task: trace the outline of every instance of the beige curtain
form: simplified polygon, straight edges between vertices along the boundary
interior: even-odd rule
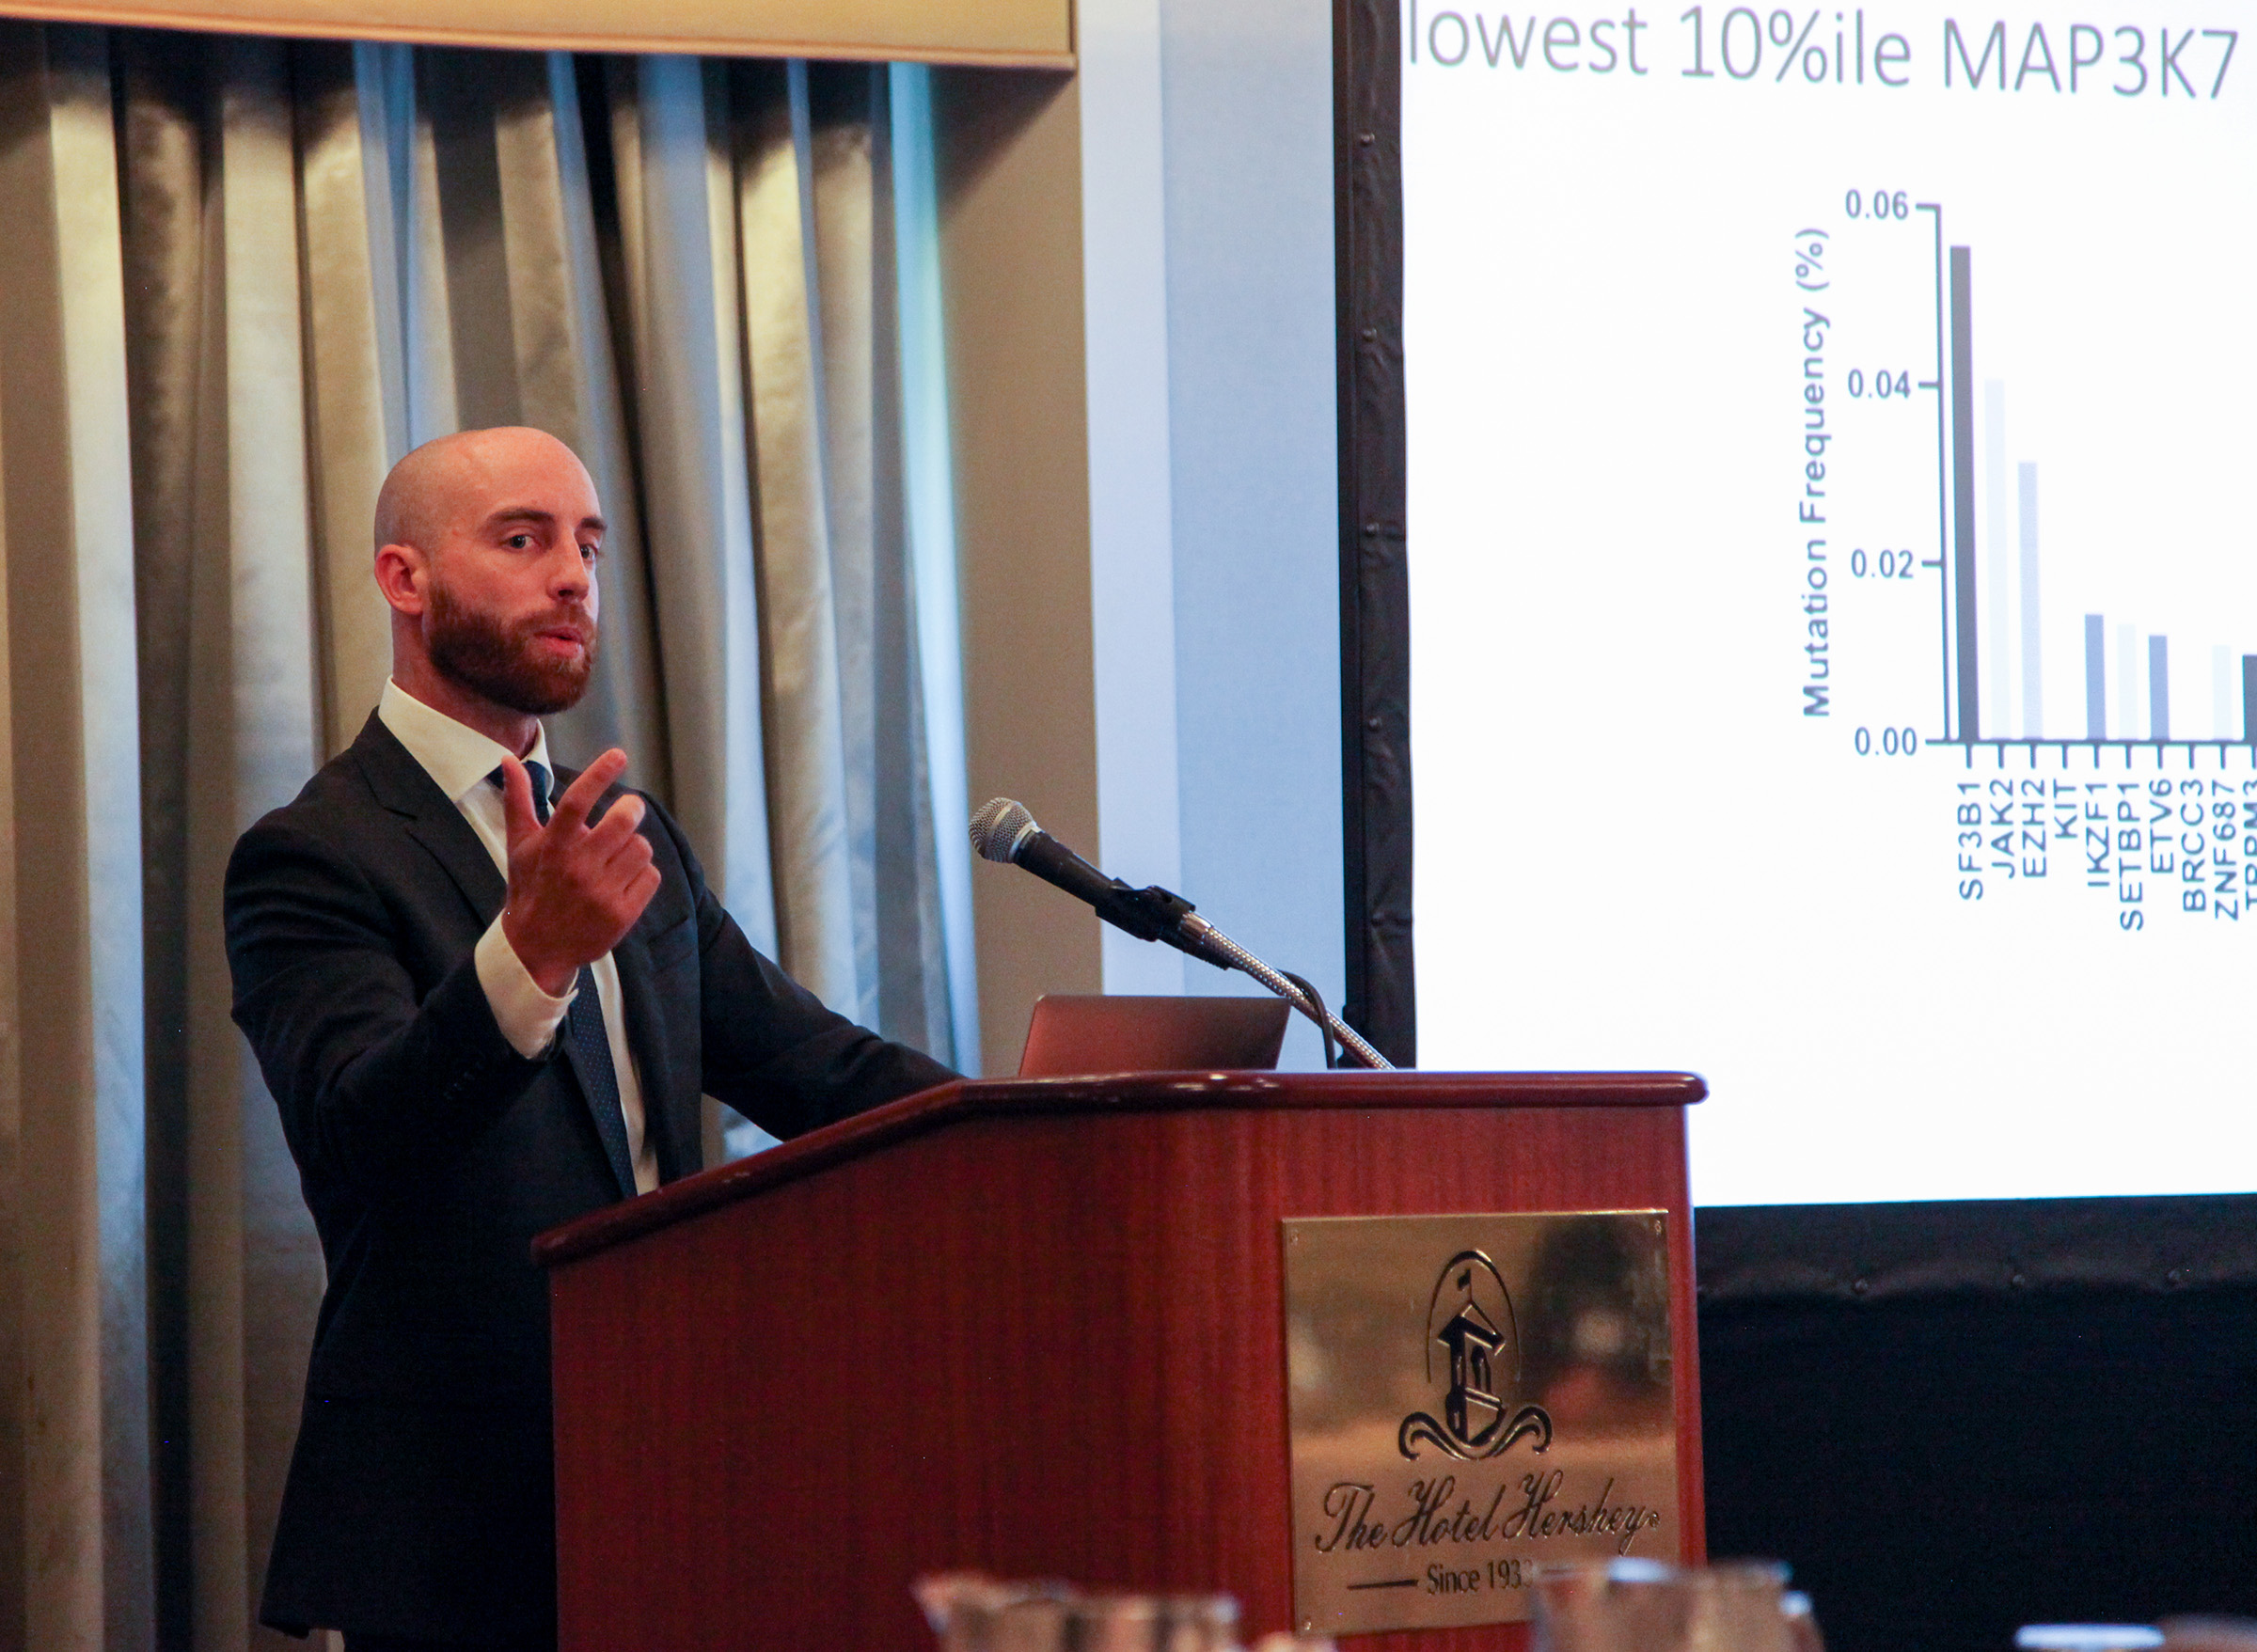
[[[723,899],[750,935],[835,1007],[948,1060],[973,1048],[950,558],[928,162],[914,71],[471,53],[71,29],[0,24],[0,1646],[231,1648],[282,1641],[252,1627],[323,1269],[271,1105],[231,1022],[216,891],[233,837],[358,732],[388,669],[386,615],[369,582],[371,505],[385,470],[408,446],[457,428],[522,421],[557,433],[586,459],[610,514],[600,681],[551,736],[568,762],[624,744],[638,779],[684,819]]]

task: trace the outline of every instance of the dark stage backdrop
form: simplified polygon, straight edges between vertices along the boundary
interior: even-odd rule
[[[2257,1615],[2257,1198],[2240,1196],[1702,1209],[1697,1215],[1701,1377],[1711,1554],[1784,1558],[1810,1595],[1832,1652],[2006,1652],[2017,1625],[2032,1622],[2147,1622],[2183,1612]]]

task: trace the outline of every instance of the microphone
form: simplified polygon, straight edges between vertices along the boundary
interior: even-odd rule
[[[972,847],[984,859],[1020,866],[1094,907],[1103,919],[1140,939],[1164,941],[1220,968],[1242,970],[1308,1016],[1326,1035],[1328,1065],[1334,1041],[1366,1068],[1384,1070],[1392,1065],[1369,1044],[1327,1010],[1312,986],[1266,964],[1209,923],[1183,898],[1156,885],[1140,890],[1106,874],[1041,829],[1023,804],[998,796],[982,805],[968,826]]]
[[[1225,970],[1236,962],[1207,940],[1212,932],[1188,901],[1156,886],[1140,890],[1106,874],[1040,827],[1023,804],[999,796],[983,805],[969,823],[973,849],[985,859],[1018,865],[1095,908],[1101,918],[1143,941],[1162,941]]]

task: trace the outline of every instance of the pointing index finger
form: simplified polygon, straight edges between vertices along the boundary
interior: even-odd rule
[[[594,804],[623,771],[627,762],[624,752],[616,747],[597,758],[572,784],[559,800],[552,813],[551,822],[552,829],[561,823],[567,830],[584,826],[587,815]]]

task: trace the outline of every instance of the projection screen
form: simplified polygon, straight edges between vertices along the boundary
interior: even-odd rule
[[[2071,10],[1737,6],[1525,13],[1406,5],[1401,12],[1406,390],[1420,1061],[1428,1067],[1690,1067],[1713,1087],[1694,1120],[1695,1195],[1705,1204],[2220,1191],[2257,1188],[2257,128],[2236,5],[2112,1]]]

